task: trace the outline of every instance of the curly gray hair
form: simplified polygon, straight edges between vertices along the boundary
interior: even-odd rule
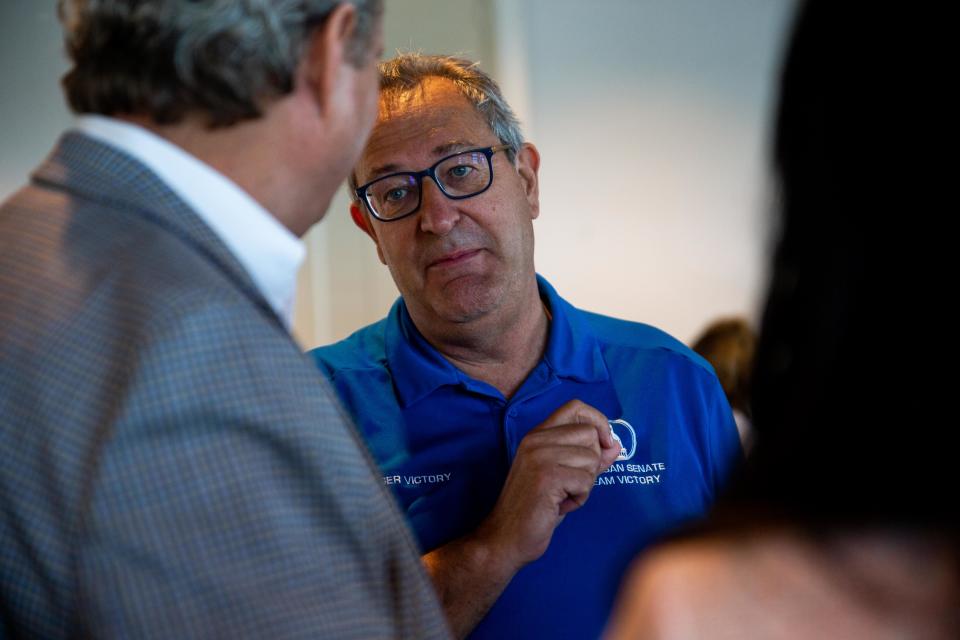
[[[246,119],[258,118],[266,101],[288,93],[293,89],[293,77],[308,35],[337,5],[348,1],[357,7],[358,22],[349,61],[358,67],[366,60],[377,18],[381,15],[383,0],[157,0],[59,0],[59,14],[64,27],[66,49],[74,65],[61,80],[69,103],[74,112],[106,114],[142,113],[162,124],[177,123],[189,112],[205,113],[211,127],[224,126]]]
[[[505,152],[512,163],[524,142],[519,120],[503,96],[498,84],[474,62],[454,56],[434,55],[409,52],[401,53],[394,58],[379,63],[381,100],[390,100],[417,89],[428,77],[444,78],[453,82],[459,91],[476,109],[502,144],[507,144],[510,148]],[[351,196],[356,199],[357,182],[355,173],[351,173],[349,180]]]

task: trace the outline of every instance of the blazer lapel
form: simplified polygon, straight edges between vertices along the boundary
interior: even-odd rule
[[[128,211],[162,228],[182,241],[190,250],[198,252],[214,264],[259,307],[286,332],[285,326],[241,264],[209,226],[153,172],[139,161],[126,153],[78,132],[69,132],[64,134],[48,158],[31,176],[33,181],[46,187],[65,191],[108,206]]]

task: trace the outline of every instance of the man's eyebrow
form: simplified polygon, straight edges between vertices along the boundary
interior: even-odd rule
[[[392,163],[385,164],[375,167],[369,172],[368,180],[374,180],[387,174],[397,172],[399,169],[399,165]]]
[[[459,141],[453,141],[438,145],[431,150],[431,154],[437,158],[452,154],[462,150],[473,149],[479,147],[475,142],[461,140]],[[371,181],[392,173],[403,171],[397,163],[387,163],[375,167],[369,172],[369,176],[367,180]],[[410,168],[405,171],[412,171]]]
[[[470,141],[454,141],[436,146],[432,151],[433,155],[438,156],[444,156],[462,150],[477,148],[478,145]]]

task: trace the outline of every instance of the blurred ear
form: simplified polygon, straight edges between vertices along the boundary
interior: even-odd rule
[[[532,220],[539,216],[539,191],[538,174],[540,163],[540,154],[534,145],[530,143],[524,143],[516,156],[516,166],[526,198],[530,207]]]
[[[370,237],[374,241],[379,259],[386,266],[386,262],[377,237],[373,229],[369,218],[367,214],[359,204],[353,201],[350,205],[350,214],[354,224]]]
[[[368,220],[360,205],[355,202],[352,202],[349,207],[351,218],[356,226],[376,241],[376,240],[373,236],[369,221]]]
[[[349,55],[354,31],[357,25],[356,7],[350,3],[344,2],[339,4],[332,10],[323,23],[314,29],[308,39],[303,63],[305,67],[305,79],[317,103],[320,112],[326,115],[332,101],[343,89],[342,84],[351,78],[344,66],[350,64]]]

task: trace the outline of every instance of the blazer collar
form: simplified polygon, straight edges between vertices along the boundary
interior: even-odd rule
[[[209,226],[153,172],[138,160],[126,153],[78,132],[68,132],[63,135],[50,155],[31,176],[34,181],[140,217],[172,234],[193,250],[199,252],[211,261],[257,305],[286,330],[284,324],[264,297],[241,264]]]

